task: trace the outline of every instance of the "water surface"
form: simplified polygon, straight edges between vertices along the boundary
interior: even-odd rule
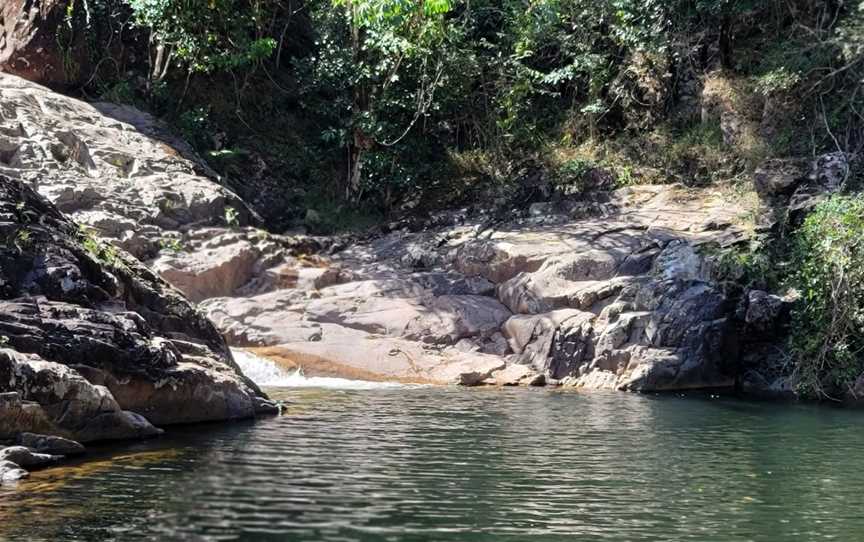
[[[86,463],[39,472],[16,489],[0,489],[0,540],[55,541],[70,540],[429,541],[549,541],[556,540],[709,541],[864,540],[864,412],[804,406],[610,393],[581,394],[546,390],[468,390],[431,387],[359,389],[276,388],[270,393],[293,404],[283,416],[250,423],[181,428],[155,440],[93,451]]]

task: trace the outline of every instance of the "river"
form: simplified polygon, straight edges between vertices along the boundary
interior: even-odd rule
[[[359,384],[285,376],[267,391],[289,403],[283,416],[244,423],[173,428],[161,439],[95,448],[82,461],[38,472],[17,487],[0,489],[0,541],[109,540],[384,541],[600,541],[711,541],[864,540],[864,437],[862,412],[813,406],[747,402],[725,397],[646,396],[622,393],[582,393],[544,389],[470,389]]]

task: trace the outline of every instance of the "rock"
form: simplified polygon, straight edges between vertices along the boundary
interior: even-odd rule
[[[417,244],[409,243],[405,249],[405,253],[401,259],[401,263],[406,266],[413,269],[429,269],[433,267],[438,263],[439,257],[436,252],[421,244]]]
[[[838,190],[851,174],[853,162],[859,157],[842,152],[831,152],[819,156],[812,162],[808,178],[809,181],[823,187],[828,191],[832,192]]]
[[[481,296],[463,295],[454,296],[446,295],[427,300],[422,303],[427,311],[406,327],[405,337],[418,339],[424,342],[452,344],[462,338],[471,337],[491,337],[511,315],[510,311],[495,299]]]
[[[557,381],[554,379],[547,379],[545,375],[541,373],[536,374],[528,380],[528,386],[533,387],[541,387],[547,385],[547,384],[551,386],[557,385]]]
[[[781,297],[757,290],[749,291],[747,299],[748,300],[745,318],[745,322],[760,331],[765,332],[770,331],[778,326],[780,317],[784,309],[785,302]]]
[[[279,290],[274,292],[247,298],[212,298],[202,303],[200,307],[222,332],[233,346],[242,347],[270,346],[286,343],[308,341],[317,341],[321,339],[321,324],[304,319],[302,303],[307,299],[303,292],[295,290]]]
[[[434,348],[418,342],[371,334],[361,331],[331,324],[322,324],[323,335],[321,341],[288,343],[268,348],[259,348],[251,350],[256,354],[276,361],[289,368],[302,368],[307,375],[335,376],[369,380],[391,380],[407,382],[447,384],[465,382],[480,383],[494,371],[503,367],[504,363],[500,357],[473,352],[462,352],[454,348]]]
[[[16,397],[3,402],[3,430],[0,434],[8,438],[23,432],[43,432],[83,441],[142,438],[158,435],[162,432],[140,415],[122,409],[105,386],[93,385],[76,371],[61,364],[46,361],[35,355],[18,353],[4,348],[0,353],[0,390],[16,389]]]
[[[235,290],[247,283],[253,278],[253,273],[259,254],[250,243],[241,241],[227,245],[192,252],[164,253],[151,263],[151,268],[164,279],[179,289],[193,302],[199,302],[208,298],[232,295]]]
[[[12,462],[23,468],[38,468],[55,463],[63,459],[63,456],[40,453],[36,453],[23,446],[15,446],[2,449],[0,449],[0,463],[7,462]]]
[[[773,196],[794,190],[798,183],[805,179],[807,175],[807,164],[799,160],[769,159],[757,168],[754,174],[754,182],[757,193],[763,197]]]
[[[561,378],[572,373],[589,352],[590,344],[589,339],[595,314],[573,309],[562,309],[545,314],[533,316],[514,316],[506,322],[503,328],[519,363],[532,366],[535,370],[547,375],[551,378]]]
[[[195,157],[191,147],[175,138],[151,116],[127,106],[86,103],[54,93],[43,87],[8,74],[0,73],[0,100],[9,110],[0,116],[0,131],[4,133],[2,154],[10,160],[0,160],[0,172],[29,184],[77,222],[91,227],[95,234],[143,259],[154,257],[160,247],[182,236],[188,228],[224,225],[227,208],[234,209],[236,226],[247,226],[253,215],[234,193],[198,173],[215,174]],[[52,47],[56,38],[51,34]],[[64,9],[57,14],[62,19]]]
[[[7,483],[17,482],[18,481],[29,477],[29,473],[18,465],[10,461],[0,461],[0,485]]]
[[[541,375],[526,365],[514,364],[510,364],[503,369],[492,374],[492,378],[495,384],[501,386],[517,386],[521,385],[542,386],[545,382]]]
[[[505,368],[505,363],[501,359],[494,356],[486,356],[482,354],[474,354],[457,361],[435,369],[430,373],[436,381],[471,387],[481,385],[495,372]]]
[[[507,223],[488,233],[469,221],[415,233],[399,230],[367,243],[356,243],[325,264],[348,271],[341,283],[314,290],[297,282],[271,293],[246,299],[219,298],[203,305],[235,344],[247,344],[266,345],[265,353],[290,365],[348,377],[476,385],[499,382],[557,382],[566,378],[572,385],[643,391],[731,386],[734,382],[733,366],[737,352],[730,322],[734,307],[711,281],[710,271],[695,246],[708,241],[724,246],[744,237],[735,224],[737,213],[720,197],[695,196],[669,187],[635,187],[617,191],[604,200],[603,207],[575,221],[550,223]],[[411,246],[436,253],[428,265],[451,267],[456,271],[418,270]],[[505,369],[498,382],[492,373]],[[515,361],[524,368],[510,368]],[[507,376],[518,371],[521,378]]]
[[[839,190],[849,176],[857,156],[840,152],[822,154],[809,162],[797,160],[768,160],[757,169],[754,180],[757,191],[764,201],[767,208],[761,213],[764,230],[782,226],[795,228],[801,223],[806,215],[825,198]]]
[[[57,436],[47,435],[42,435],[25,432],[18,436],[18,444],[38,453],[53,455],[71,456],[78,455],[85,453],[85,449],[83,445],[77,442]]]
[[[692,244],[681,240],[677,240],[668,244],[664,250],[657,256],[653,268],[654,274],[664,281],[691,281],[704,278],[708,275],[704,270],[702,258],[697,254]]]
[[[59,0],[42,0],[36,3],[25,0],[7,0],[0,5],[0,71],[17,74],[48,84],[68,84],[75,75],[65,68],[63,55],[58,46],[58,39],[55,33],[64,16],[66,9],[65,4]],[[66,62],[77,63],[87,58],[87,40],[77,39],[70,46],[70,57]]]
[[[472,277],[467,277],[457,273],[434,272],[416,273],[412,275],[412,280],[429,290],[432,296],[459,295],[493,296],[495,292],[495,285],[487,279],[478,276]]]
[[[82,441],[143,437],[160,433],[150,422],[165,424],[253,417],[257,410],[271,411],[275,408],[257,400],[264,395],[240,374],[222,337],[179,293],[122,251],[107,250],[84,238],[77,227],[60,214],[58,210],[21,183],[0,175],[0,228],[6,236],[27,230],[27,243],[0,246],[0,331],[9,349],[0,350],[0,393],[14,393],[1,402],[6,413],[0,426],[6,431],[44,433]],[[95,373],[111,375],[104,382],[91,379]],[[38,223],[28,221],[31,216],[39,216]]]

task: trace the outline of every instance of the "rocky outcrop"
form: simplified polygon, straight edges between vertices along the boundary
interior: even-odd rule
[[[511,384],[562,382],[572,386],[646,391],[726,387],[735,385],[737,352],[735,305],[712,280],[710,260],[702,254],[702,245],[731,245],[748,237],[739,225],[745,211],[717,197],[666,186],[629,188],[610,193],[593,209],[582,206],[549,206],[552,213],[493,225],[468,220],[419,232],[398,231],[318,260],[337,284],[317,288],[313,282],[279,287],[250,298],[217,297],[200,304],[233,342],[291,366],[361,377],[441,382]]]
[[[202,174],[212,173],[198,162],[185,158],[194,156],[189,147],[166,133],[152,117],[129,107],[106,104],[89,104],[54,93],[43,87],[6,74],[0,75],[0,173],[27,183],[78,224],[141,259],[153,258],[162,249],[175,247],[184,231],[209,225],[248,225],[251,219],[251,213],[237,196]]]
[[[257,388],[240,374],[223,339],[214,327],[177,292],[133,258],[90,237],[62,215],[59,210],[21,182],[0,175],[0,235],[5,241],[0,248],[0,341],[0,439],[31,431],[83,441],[153,436],[161,432],[152,424],[162,424],[242,418],[275,409]]]
[[[754,175],[754,184],[764,209],[759,214],[759,227],[767,232],[793,228],[801,224],[804,218],[821,201],[840,190],[852,172],[853,165],[860,157],[840,152],[823,154],[812,160],[788,159],[769,159],[757,169]]]
[[[532,205],[527,217],[502,220],[449,212],[420,230],[402,229],[350,246],[338,240],[268,234],[254,227],[254,217],[234,194],[219,185],[181,144],[164,145],[167,137],[152,118],[128,108],[83,104],[14,78],[0,75],[2,102],[0,170],[28,184],[85,227],[82,243],[91,247],[95,236],[146,261],[152,270],[197,302],[234,346],[242,346],[306,372],[366,378],[470,385],[564,383],[574,386],[648,391],[732,386],[737,356],[734,305],[713,280],[703,246],[728,246],[748,238],[742,216],[753,210],[724,194],[672,186],[640,186],[610,191],[607,187],[585,197]],[[95,248],[101,258],[121,262],[104,281],[84,272],[51,271],[47,287],[6,296],[2,307],[26,333],[5,332],[18,352],[63,364],[116,402],[98,407],[117,416],[131,411],[158,425],[172,420],[217,419],[255,410],[255,395],[230,367],[230,356],[214,329],[153,274],[115,249]],[[87,268],[74,257],[70,264],[50,265],[50,269]]]

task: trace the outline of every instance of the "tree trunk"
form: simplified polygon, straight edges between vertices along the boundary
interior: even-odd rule
[[[356,81],[352,90],[352,101],[351,120],[352,138],[349,144],[349,164],[346,191],[346,198],[350,199],[359,197],[361,186],[364,153],[369,147],[369,139],[366,135],[361,123],[366,115],[370,110],[369,94],[366,83],[362,81]],[[364,61],[362,47],[365,37],[365,31],[357,20],[357,7],[353,1],[350,5],[352,56],[353,66],[361,66]]]
[[[733,23],[732,17],[726,13],[723,17],[721,25],[719,40],[720,57],[721,67],[725,69],[729,69],[733,68],[733,39],[734,37],[732,33]]]

